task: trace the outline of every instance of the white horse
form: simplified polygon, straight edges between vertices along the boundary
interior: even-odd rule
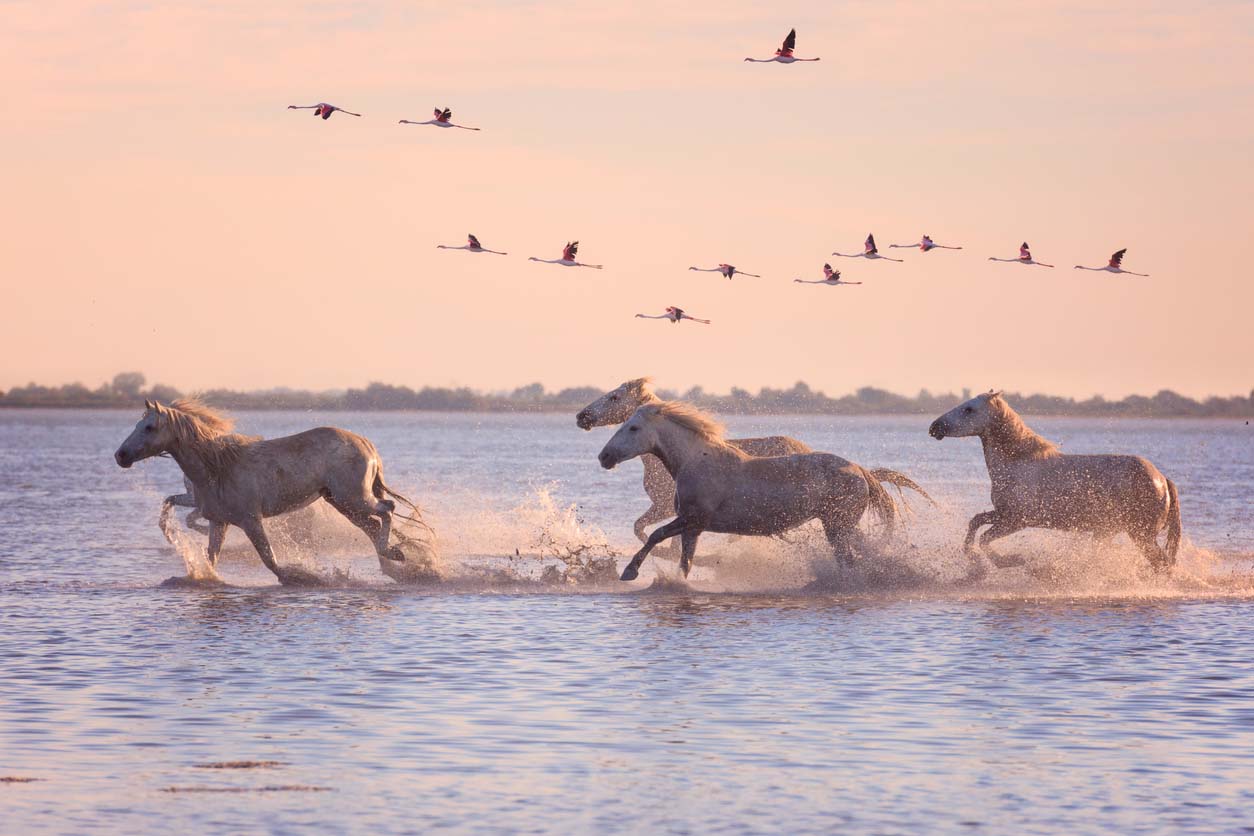
[[[859,466],[828,453],[806,453],[764,458],[752,456],[723,440],[723,427],[697,408],[678,402],[658,402],[639,407],[602,449],[598,459],[606,470],[634,457],[650,454],[657,457],[676,481],[676,519],[652,532],[620,576],[625,581],[636,579],[641,562],[656,545],[670,537],[681,536],[681,571],[688,576],[700,534],[707,531],[731,534],[765,536],[780,534],[816,518],[820,520],[837,559],[851,560],[862,540],[857,524],[869,506],[875,510],[890,532],[896,518],[896,504],[878,480]]]
[[[194,499],[209,526],[208,560],[214,565],[230,524],[242,528],[268,569],[283,583],[316,583],[319,579],[300,570],[279,567],[261,520],[302,508],[321,497],[368,535],[381,561],[406,561],[400,546],[388,546],[395,504],[389,496],[401,501],[418,513],[415,505],[385,486],[379,453],[366,438],[338,428],[322,427],[282,438],[261,440],[231,433],[231,420],[194,399],[181,399],[168,406],[150,400],[135,428],[114,454],[119,467],[128,468],[141,459],[168,453],[192,482]]]
[[[979,527],[992,525],[980,538],[980,548],[988,550],[990,542],[1029,527],[1089,532],[1105,538],[1124,530],[1158,572],[1173,567],[1183,531],[1176,485],[1145,458],[1125,455],[1068,455],[1027,427],[997,391],[974,397],[934,420],[928,431],[933,438],[979,436],[991,481],[993,509],[973,516],[962,548],[969,553]],[[1156,536],[1166,527],[1166,550],[1160,549]]]
[[[576,414],[576,425],[586,431],[598,427],[619,425],[628,419],[642,405],[664,403],[653,391],[652,378],[645,377],[627,381],[593,401]],[[640,457],[644,466],[643,485],[652,505],[634,523],[634,533],[642,543],[647,541],[646,527],[671,518],[675,512],[675,481],[660,460],[655,455],[645,454]],[[815,452],[806,443],[784,435],[741,439],[728,439],[727,443],[752,456],[765,457]],[[892,484],[900,489],[909,488],[928,498],[925,491],[905,475],[886,468],[878,468],[868,471],[875,479]]]
[[[596,427],[618,425],[629,419],[639,406],[664,402],[654,394],[651,378],[646,377],[627,381],[592,402],[576,414],[576,425],[585,431]],[[646,527],[672,518],[675,513],[675,481],[660,460],[654,455],[646,454],[641,457],[644,468],[643,487],[652,504],[634,523],[634,533],[643,544],[647,539]],[[800,440],[784,436],[727,440],[730,444],[753,456],[777,456],[813,452],[810,447]]]

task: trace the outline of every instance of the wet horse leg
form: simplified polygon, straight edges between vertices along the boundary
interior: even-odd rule
[[[835,560],[846,567],[852,566],[855,560],[855,553],[852,534],[856,529],[845,520],[838,518],[826,518],[821,521]]]
[[[700,529],[694,529],[690,528],[683,531],[681,535],[681,546],[682,550],[680,562],[680,568],[684,577],[688,576],[694,559],[698,540],[701,533]]]
[[[653,505],[634,523],[633,531],[641,543],[647,542],[648,534],[647,527],[673,518],[676,514],[675,501],[675,482],[658,459],[650,454],[642,458],[644,465],[643,486]],[[658,549],[659,554],[673,550],[668,543]]]
[[[1155,573],[1169,572],[1174,566],[1175,560],[1167,555],[1166,551],[1159,546],[1156,534],[1145,531],[1133,531],[1129,530],[1128,535],[1146,558],[1150,566]]]
[[[1005,568],[1009,566],[1022,564],[1022,559],[1016,558],[1005,558],[998,554],[990,545],[995,540],[1003,538],[1023,529],[1024,525],[1016,521],[1012,521],[999,517],[988,530],[983,533],[979,540],[980,547],[999,568]]]
[[[254,517],[238,524],[254,547],[265,566],[283,583],[285,574],[278,565],[275,559],[273,550],[260,518]]]
[[[682,517],[677,518],[652,532],[641,549],[635,555],[624,570],[620,578],[624,581],[635,580],[638,576],[638,569],[644,559],[655,546],[664,540],[682,533],[691,523]]]
[[[211,568],[216,568],[216,563],[224,541],[227,530],[230,526],[226,523],[216,522],[210,522],[208,530],[208,537],[207,556],[208,562]]]
[[[994,524],[998,521],[998,513],[994,510],[979,513],[972,517],[969,523],[967,534],[962,547],[964,553],[970,554],[978,530],[983,526],[991,523]]]
[[[330,505],[366,534],[370,539],[379,557],[403,562],[406,558],[399,546],[389,546],[391,523],[391,512],[395,506],[388,500],[350,504],[328,493],[325,498]]]

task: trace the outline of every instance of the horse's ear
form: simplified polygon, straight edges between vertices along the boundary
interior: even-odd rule
[[[145,409],[150,410],[154,409],[154,402],[146,398],[145,403]]]

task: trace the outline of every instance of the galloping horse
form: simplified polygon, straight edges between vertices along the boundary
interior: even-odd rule
[[[651,378],[645,377],[628,381],[589,404],[577,413],[576,420],[577,426],[585,430],[624,423],[641,405],[663,403],[653,392]],[[643,544],[648,538],[646,527],[672,518],[675,514],[675,481],[656,455],[646,454],[641,457],[644,468],[643,487],[652,504],[634,523],[634,533]],[[729,444],[752,456],[777,456],[813,452],[810,447],[800,440],[784,436],[726,440]]]
[[[383,565],[384,560],[405,561],[401,547],[388,545],[395,504],[388,495],[414,508],[414,504],[385,486],[379,454],[372,443],[363,437],[338,428],[323,427],[281,438],[264,440],[232,434],[230,419],[195,399],[182,399],[168,405],[146,400],[144,414],[114,455],[119,467],[128,468],[139,460],[166,453],[173,457],[192,484],[194,499],[209,525],[208,560],[214,565],[230,524],[242,528],[268,569],[284,584],[307,582],[313,579],[300,571],[278,566],[261,520],[303,507],[322,497],[369,536]]]
[[[972,398],[936,419],[928,430],[933,438],[976,436],[981,439],[992,488],[993,509],[973,516],[962,548],[969,553],[978,528],[990,523],[992,527],[980,537],[980,549],[988,549],[990,542],[1029,527],[1090,532],[1104,538],[1125,531],[1157,572],[1173,567],[1183,531],[1176,485],[1145,458],[1125,455],[1068,455],[1027,427],[997,391]],[[1165,552],[1158,546],[1157,535],[1165,526],[1167,533]]]
[[[874,474],[857,465],[827,453],[803,453],[773,457],[754,457],[723,439],[723,427],[707,414],[687,404],[663,401],[640,406],[616,432],[598,456],[604,469],[646,453],[657,457],[676,483],[676,519],[652,532],[622,573],[621,580],[635,580],[641,562],[658,543],[677,535],[681,537],[681,569],[687,577],[702,532],[765,536],[775,535],[818,518],[838,559],[850,560],[862,538],[856,526],[869,506],[874,509],[890,533],[898,513],[894,501]]]
[[[592,402],[576,414],[576,425],[582,429],[589,430],[598,427],[623,424],[641,405],[664,403],[653,391],[651,378],[645,377],[625,382]],[[647,453],[641,456],[644,469],[643,486],[652,504],[634,523],[634,533],[643,544],[648,538],[646,527],[674,517],[675,511],[675,481],[657,456]],[[727,439],[726,443],[752,456],[765,457],[815,452],[801,440],[785,436],[769,436],[759,438]],[[869,472],[879,480],[926,494],[910,479],[890,469],[874,469]]]

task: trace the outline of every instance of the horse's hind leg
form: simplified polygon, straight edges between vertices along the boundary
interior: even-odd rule
[[[1146,558],[1150,566],[1155,573],[1169,573],[1174,566],[1175,560],[1171,557],[1159,546],[1156,535],[1142,531],[1128,531],[1129,535],[1133,542]]]
[[[825,533],[836,561],[847,568],[852,566],[856,557],[854,546],[856,528],[847,521],[839,518],[824,518],[822,522]]]
[[[348,502],[329,493],[324,496],[328,503],[368,536],[380,557],[403,562],[405,558],[403,551],[397,546],[389,546],[392,512],[395,506],[390,500],[364,500]]]

